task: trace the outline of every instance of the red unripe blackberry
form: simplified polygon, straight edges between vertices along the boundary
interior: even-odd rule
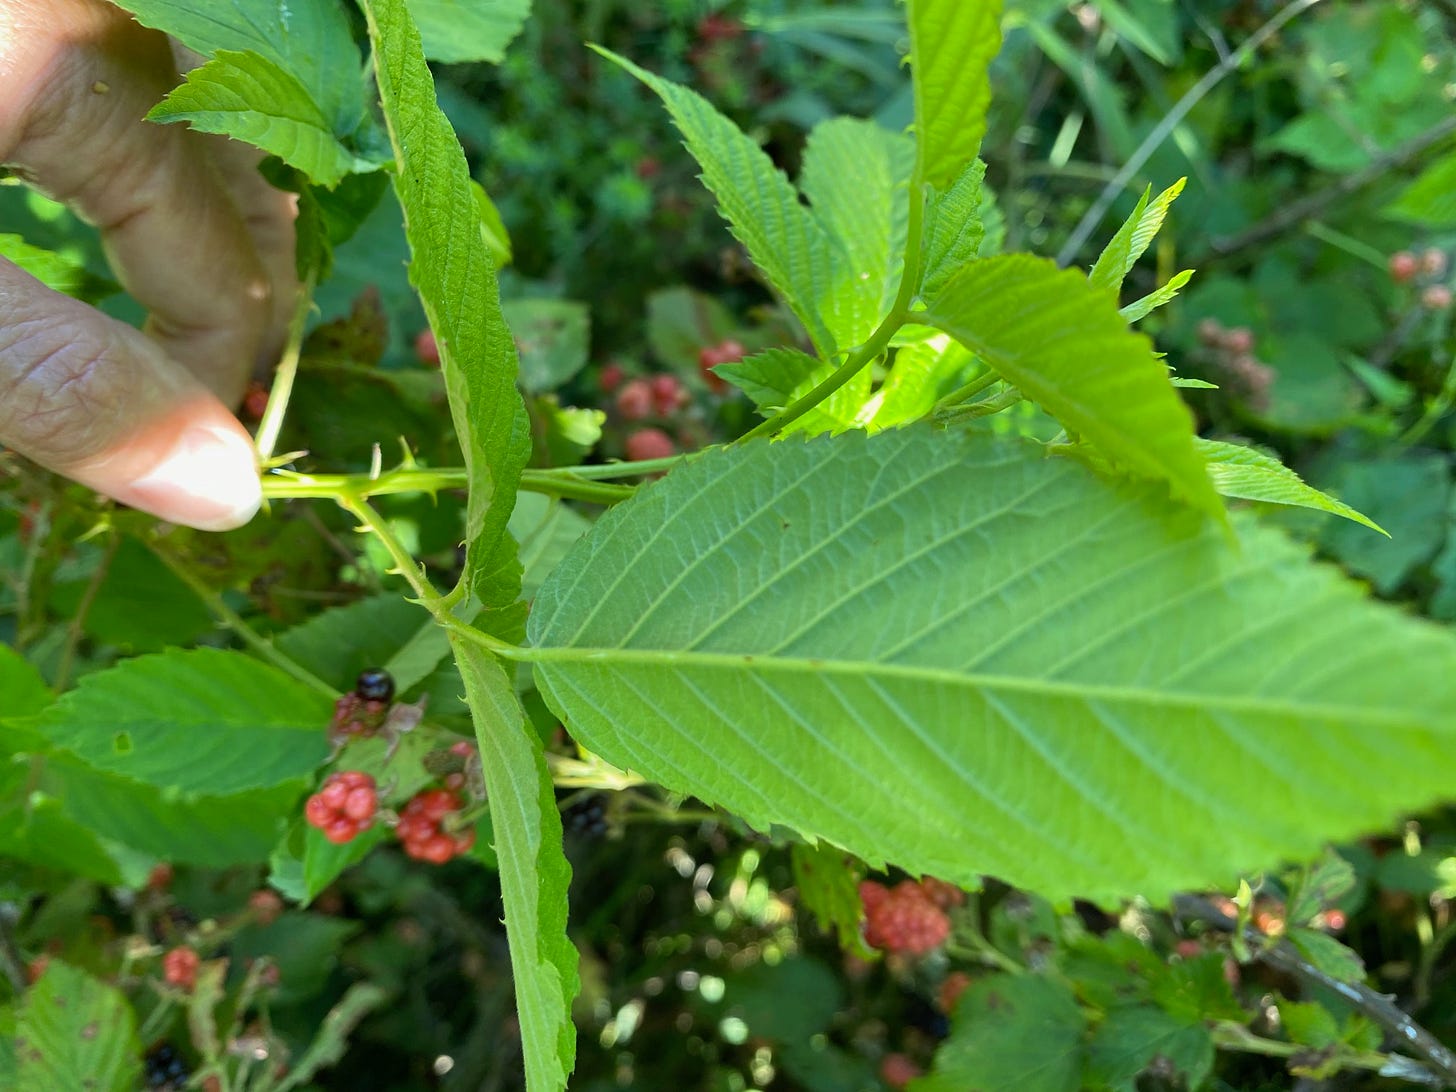
[[[659,428],[645,428],[634,431],[625,440],[625,453],[629,461],[641,461],[667,457],[676,454],[677,449],[672,439]]]
[[[659,374],[651,377],[650,384],[655,411],[659,417],[670,417],[680,409],[688,400],[686,392],[676,377],[669,374]]]
[[[1197,330],[1197,337],[1202,344],[1209,347],[1219,346],[1223,342],[1224,329],[1221,323],[1213,318],[1205,318],[1198,323]]]
[[[654,401],[651,385],[648,381],[640,378],[627,381],[617,393],[615,404],[618,413],[624,420],[633,421],[645,419],[653,413]]]
[[[1420,263],[1416,256],[1410,252],[1402,250],[1389,256],[1388,263],[1388,271],[1391,279],[1398,283],[1407,283],[1414,279],[1420,268]]]
[[[887,951],[918,955],[928,953],[943,944],[950,934],[950,921],[945,912],[932,901],[917,882],[905,880],[888,890],[873,881],[861,882],[860,892],[865,911],[864,938],[870,946]]]
[[[304,811],[306,821],[321,831],[330,842],[341,844],[349,842],[363,830],[371,826],[378,806],[377,790],[373,777],[361,771],[343,771],[331,775],[320,789],[307,800]]]
[[[939,988],[937,996],[941,1010],[948,1015],[953,1015],[962,995],[972,982],[970,975],[963,971],[953,971],[946,975]]]
[[[1235,327],[1225,330],[1222,341],[1223,347],[1233,354],[1238,355],[1251,353],[1255,342],[1253,331],[1246,327]]]
[[[408,856],[440,865],[468,851],[475,844],[475,832],[469,829],[454,832],[448,829],[448,819],[462,808],[460,795],[447,789],[433,789],[420,792],[408,802],[400,814],[395,832]]]
[[[608,363],[601,368],[598,378],[599,386],[603,393],[610,395],[616,392],[625,379],[625,371],[621,364],[614,361]]]
[[[1422,306],[1431,311],[1440,311],[1448,309],[1452,305],[1453,295],[1452,290],[1445,285],[1434,284],[1426,287],[1421,294],[1421,300]]]
[[[249,383],[244,395],[242,405],[242,413],[245,418],[256,421],[262,417],[266,409],[270,394],[270,388],[255,380]]]
[[[1448,264],[1448,257],[1444,251],[1434,246],[1423,251],[1420,261],[1422,272],[1433,277],[1439,277],[1445,274]]]
[[[880,1067],[880,1078],[892,1089],[903,1089],[913,1080],[923,1075],[923,1070],[907,1056],[901,1053],[890,1053],[883,1057]]]
[[[417,335],[414,345],[416,355],[420,362],[431,367],[438,367],[441,360],[437,341],[433,331],[427,328]]]
[[[179,946],[168,951],[163,958],[163,974],[166,982],[186,990],[195,987],[197,972],[200,966],[200,956],[188,946]]]

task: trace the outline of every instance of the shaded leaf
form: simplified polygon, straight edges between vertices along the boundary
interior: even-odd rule
[[[323,186],[333,187],[349,172],[372,170],[380,164],[359,158],[338,140],[321,108],[294,75],[258,53],[218,50],[213,59],[189,72],[184,81],[146,115],[149,121],[187,123],[196,130],[235,138],[276,156]]]
[[[1029,974],[1020,976],[996,975],[974,982],[958,1001],[952,1034],[938,1050],[931,1075],[909,1082],[909,1092],[1002,1092],[1013,1088],[1021,1092],[1075,1092],[1081,1085],[1084,1050],[1081,1040],[1086,1021],[1069,986],[1058,980]]]
[[[91,273],[82,261],[55,251],[32,245],[19,235],[0,233],[0,257],[9,260],[52,290],[93,303],[120,290],[115,283]]]
[[[1086,1088],[1116,1092],[1137,1092],[1137,1077],[1152,1070],[1167,1081],[1193,1089],[1202,1088],[1213,1068],[1214,1048],[1210,1033],[1202,1023],[1180,1021],[1159,1008],[1138,1005],[1114,1008],[1098,1028],[1089,1045]]]
[[[555,390],[573,378],[587,362],[590,336],[590,312],[586,305],[577,301],[546,299],[524,299],[504,302],[501,309],[513,334],[520,357],[521,384],[527,392],[537,393]]]
[[[795,349],[772,348],[732,363],[717,365],[712,371],[749,396],[764,417],[769,417],[809,391],[833,372],[834,366]],[[861,370],[856,376],[785,429],[785,433],[802,432],[810,435],[828,431],[840,431],[853,426],[869,395],[870,375],[868,370]]]
[[[580,743],[615,765],[726,808],[763,831],[777,823],[834,843],[876,865],[884,860],[966,885],[985,872],[1054,899],[1078,895],[1103,900],[1224,884],[1235,872],[1313,854],[1318,847],[1445,796],[1456,739],[1456,642],[1448,632],[1363,600],[1356,587],[1275,533],[1239,518],[1237,549],[1213,526],[1145,489],[1102,479],[1070,460],[1046,460],[1039,445],[980,434],[907,429],[707,451],[604,515],[539,591],[532,614],[530,659],[541,692]]]
[[[43,713],[40,726],[49,741],[95,767],[164,788],[219,796],[273,785],[311,773],[328,754],[325,731],[331,712],[328,700],[273,667],[230,652],[203,648],[186,651],[174,650],[126,660],[109,669],[89,674]]]

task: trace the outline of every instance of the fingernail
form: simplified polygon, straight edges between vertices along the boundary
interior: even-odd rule
[[[262,496],[255,451],[245,434],[238,430],[203,426],[186,429],[169,452],[150,471],[117,492],[117,499],[167,520],[209,531],[231,530],[248,522],[261,506]]]

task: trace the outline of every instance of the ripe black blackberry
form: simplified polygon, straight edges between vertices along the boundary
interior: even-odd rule
[[[568,807],[563,814],[563,826],[566,834],[589,838],[597,838],[605,835],[609,829],[606,795],[598,793],[587,796]]]
[[[185,1086],[190,1075],[184,1059],[170,1043],[163,1042],[151,1050],[146,1056],[144,1066],[145,1088],[157,1092],[180,1092]]]
[[[395,688],[393,679],[389,673],[379,668],[368,668],[360,673],[356,682],[355,693],[362,699],[366,701],[389,702],[393,697]]]

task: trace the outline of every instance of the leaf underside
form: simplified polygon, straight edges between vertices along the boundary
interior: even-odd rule
[[[1049,896],[1110,900],[1227,882],[1236,872],[1300,855],[1447,795],[1456,742],[1456,644],[1448,633],[1364,600],[1356,586],[1253,520],[1237,519],[1238,549],[1211,525],[1144,488],[1111,482],[1021,440],[916,429],[748,446],[704,455],[607,514],[543,586],[532,613],[532,658],[540,690],[583,745],[615,764],[726,807],[762,829],[778,822],[866,857],[968,883],[987,873]]]

